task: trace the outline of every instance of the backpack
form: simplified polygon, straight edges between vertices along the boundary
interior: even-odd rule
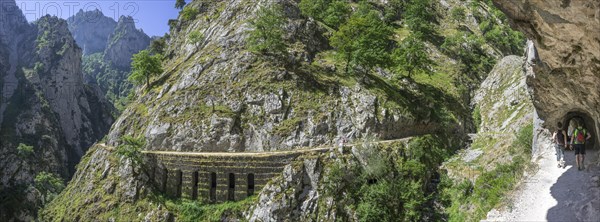
[[[556,143],[559,144],[564,145],[564,140],[565,142],[564,137],[563,130],[558,130],[556,133]]]
[[[585,129],[583,129],[577,128],[575,132],[575,136],[576,142],[580,143],[578,144],[583,144],[585,141],[585,133],[586,135]]]

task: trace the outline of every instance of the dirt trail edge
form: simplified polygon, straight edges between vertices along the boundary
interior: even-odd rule
[[[507,205],[498,209],[494,209],[488,213],[487,221],[595,221],[600,222],[600,167],[598,163],[598,150],[586,150],[585,169],[581,171],[577,170],[574,151],[565,151],[566,168],[558,168],[554,148],[550,145],[546,145],[541,148],[539,157],[534,160],[539,169],[526,177],[510,197]]]

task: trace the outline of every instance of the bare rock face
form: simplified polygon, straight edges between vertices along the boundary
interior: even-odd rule
[[[91,88],[83,83],[81,67],[81,49],[77,46],[68,29],[65,21],[54,17],[46,16],[41,18],[33,24],[27,23],[21,12],[12,1],[2,1],[0,25],[0,88],[2,95],[0,102],[0,185],[0,221],[18,220],[33,221],[38,209],[44,202],[44,198],[32,185],[35,177],[41,172],[48,172],[66,179],[74,173],[74,168],[89,146],[103,137],[113,121],[112,107]],[[31,147],[30,150],[19,148],[24,146]]]
[[[107,102],[99,99],[96,91],[84,85],[81,68],[81,49],[77,46],[68,29],[66,21],[55,17],[45,16],[36,22],[38,31],[37,50],[39,61],[35,65],[39,68],[34,70],[35,74],[30,78],[33,83],[38,85],[53,111],[58,114],[58,118],[66,140],[72,147],[71,155],[73,160],[73,164],[77,163],[79,159],[85,152],[89,146],[101,138],[113,121],[110,106]]]
[[[68,19],[69,29],[72,32],[73,36],[77,43],[82,49],[84,55],[90,55],[95,53],[104,52],[108,44],[109,36],[114,30],[118,24],[112,18],[104,16],[100,10],[90,11],[83,12],[81,9],[78,13]]]
[[[150,39],[143,31],[136,29],[134,19],[129,16],[121,16],[116,27],[112,33],[108,38],[108,44],[104,56],[105,61],[111,61],[114,66],[121,68],[130,68],[131,60],[132,55],[146,48],[150,43]]]
[[[544,127],[553,128],[558,121],[566,121],[569,114],[575,113],[586,119],[586,127],[600,133],[598,122],[600,118],[600,91],[597,87],[600,83],[600,1],[581,1],[569,0],[557,1],[535,0],[494,0],[495,4],[511,19],[514,26],[525,33],[528,37],[534,41],[535,47],[530,47],[529,58],[533,57],[528,75],[527,82],[533,92],[534,104],[541,118],[548,124]]]

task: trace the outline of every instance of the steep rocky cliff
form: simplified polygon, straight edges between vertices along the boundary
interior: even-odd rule
[[[40,192],[33,188],[33,179],[41,172],[55,173],[67,180],[74,172],[75,166],[89,146],[103,137],[113,121],[111,105],[99,97],[96,90],[84,84],[82,80],[81,61],[81,50],[75,43],[64,20],[47,16],[42,18],[31,25],[26,22],[23,15],[13,1],[3,1],[0,37],[0,74],[2,81],[2,94],[0,118],[0,155],[3,161],[0,167],[0,195],[3,201],[0,207],[0,221],[16,217],[26,221],[29,216],[35,216],[37,209],[43,202]]]
[[[586,127],[596,132],[600,132],[598,121],[600,117],[600,97],[598,87],[600,80],[600,1],[573,1],[569,0],[559,1],[527,0],[494,0],[493,2],[509,17],[516,28],[522,31],[534,42],[536,50],[531,63],[531,71],[527,78],[527,82],[533,92],[534,104],[539,115],[546,123],[543,127],[553,129],[558,121],[566,121],[569,115],[575,114],[586,120]],[[595,132],[594,140],[598,141],[600,136]],[[596,141],[595,146],[600,146]]]
[[[108,36],[108,44],[104,53],[104,57],[105,61],[110,61],[115,66],[119,68],[130,68],[131,60],[132,55],[142,50],[147,48],[150,43],[150,39],[142,30],[138,30],[135,26],[135,22],[133,18],[129,16],[121,16],[114,31]]]
[[[297,1],[265,1],[251,2],[231,0],[227,1],[191,1],[177,20],[170,21],[171,33],[164,39],[168,46],[163,55],[164,72],[152,78],[149,87],[141,86],[135,91],[136,98],[112,127],[106,145],[97,145],[86,154],[74,178],[64,192],[41,212],[43,220],[196,220],[210,218],[214,220],[356,220],[371,216],[370,211],[381,209],[389,213],[377,216],[393,220],[390,216],[402,215],[403,220],[438,219],[434,197],[437,169],[443,159],[460,147],[468,132],[475,131],[469,110],[472,91],[493,67],[495,59],[513,50],[499,50],[491,35],[486,35],[490,30],[506,28],[487,6],[459,1],[442,1],[433,8],[439,12],[439,31],[430,39],[423,40],[429,55],[437,63],[433,74],[416,74],[410,78],[398,76],[391,70],[379,68],[345,73],[329,42],[332,29],[301,13]],[[150,166],[132,162],[131,158],[121,152],[129,137],[140,138],[143,150],[222,152],[259,152],[292,150],[323,145],[333,145],[346,139],[349,143],[375,138],[383,140],[410,137],[385,146],[371,146],[369,142],[324,154],[303,156],[289,165],[255,196],[239,202],[208,205],[205,196],[196,201],[171,199],[151,182]],[[279,5],[284,15],[283,41],[287,43],[285,56],[267,55],[250,50],[248,38],[261,8]],[[393,22],[395,31],[394,41],[400,42],[413,32],[399,22]],[[382,15],[390,9],[384,4],[374,4],[360,7],[372,7],[375,13]],[[520,70],[511,59],[500,72]],[[519,53],[521,38],[514,38],[513,48]],[[462,11],[462,17],[450,18],[451,11]],[[189,37],[195,32],[201,33],[202,38],[193,40]],[[400,19],[392,13],[386,16]],[[354,2],[343,2],[354,7]],[[500,33],[515,34],[505,30]]]
[[[100,10],[90,11],[86,11],[80,10],[77,14],[67,19],[69,25],[69,29],[77,43],[83,50],[84,57],[95,53],[103,53],[108,46],[109,36],[114,31],[118,23],[111,18],[104,15]]]
[[[80,11],[75,15],[66,20],[69,25],[69,29],[72,33],[77,43],[83,50],[83,71],[84,81],[91,85],[97,85],[106,98],[111,102],[121,111],[127,102],[126,98],[131,90],[132,86],[127,80],[130,70],[131,59],[132,55],[142,50],[147,48],[150,43],[150,38],[143,31],[136,28],[134,18],[122,16],[118,23],[111,18],[106,16],[99,10],[93,11]]]
[[[386,90],[391,85],[379,76],[371,76],[363,83],[351,76],[340,75],[324,64],[310,65],[313,60],[323,60],[332,58],[317,57],[316,52],[328,50],[327,39],[323,37],[324,30],[317,23],[302,16],[295,2],[282,1],[286,15],[285,40],[295,44],[290,58],[276,61],[253,54],[245,47],[251,20],[263,3],[251,5],[243,2],[211,2],[194,1],[187,6],[203,13],[191,20],[181,18],[173,27],[166,52],[165,70],[155,82],[152,89],[141,89],[137,91],[140,96],[123,114],[113,127],[109,136],[108,144],[116,146],[123,135],[142,136],[146,141],[145,149],[154,150],[200,151],[265,151],[282,150],[333,143],[344,137],[353,139],[369,129],[383,140],[425,134],[438,128],[436,118],[440,118],[447,110],[433,108],[435,101],[426,101],[419,90],[420,85],[409,82],[400,82],[400,91]],[[198,46],[191,43],[187,36],[194,31],[201,31],[205,36]],[[411,126],[400,128],[394,126]]]

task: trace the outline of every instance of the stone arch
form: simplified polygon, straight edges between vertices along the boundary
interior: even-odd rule
[[[179,168],[177,171],[176,169],[176,197],[180,198],[182,195],[182,189],[183,177],[182,172]]]
[[[217,180],[217,176],[215,172],[211,172],[210,175],[210,185],[209,198],[211,202],[215,202],[216,200],[216,196]]]
[[[586,144],[586,149],[597,149],[600,145],[595,139],[598,138],[597,131],[597,124],[595,120],[591,116],[585,112],[580,110],[574,110],[567,113],[561,120],[563,125],[563,129],[567,130],[568,135],[572,134],[573,127],[568,127],[573,125],[576,121],[582,121],[583,125],[592,136]],[[556,123],[554,123],[554,128],[556,128]]]
[[[192,200],[197,200],[198,196],[198,171],[194,171],[192,175]]]
[[[255,177],[253,173],[249,173],[247,176],[247,196],[252,196],[254,194],[255,184]]]
[[[161,185],[161,189],[165,194],[167,191],[168,175],[168,170],[165,166],[165,168],[163,168],[162,178]]]
[[[229,173],[228,178],[228,201],[235,201],[235,174],[233,173]]]

